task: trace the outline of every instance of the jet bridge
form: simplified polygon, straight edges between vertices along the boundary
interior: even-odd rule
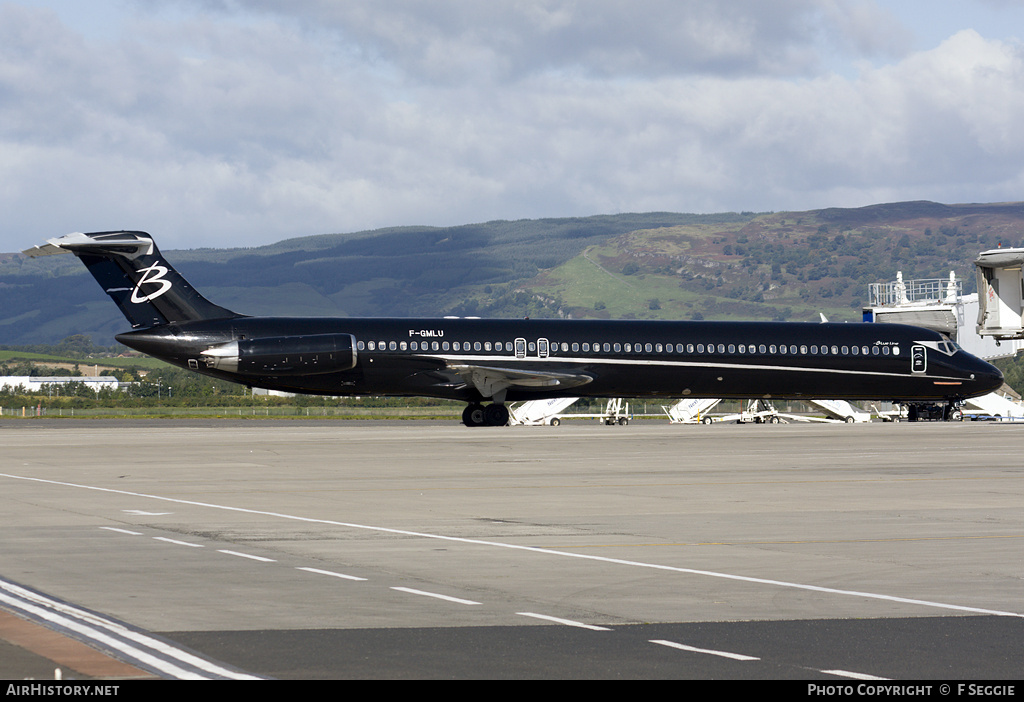
[[[977,279],[979,306],[976,331],[981,336],[994,337],[997,341],[1002,340],[1024,339],[1024,278],[1021,271],[1024,266],[1024,248],[999,248],[980,253],[975,262]]]

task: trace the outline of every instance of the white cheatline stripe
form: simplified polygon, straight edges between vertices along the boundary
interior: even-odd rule
[[[470,544],[612,564],[715,578],[837,595],[879,600],[939,609],[1018,618],[1024,618],[1024,613],[966,606],[869,592],[831,588],[806,584],[644,562],[530,546],[485,540],[435,534],[316,518],[195,501],[39,478],[0,473],[0,478],[6,478],[134,497],[247,514],[264,516],[305,523],[312,523],[457,543]]]
[[[722,651],[694,647],[666,640],[649,640],[652,643],[690,652],[712,655],[740,661],[758,661],[760,658],[752,656]]]
[[[840,670],[820,670],[821,673],[854,679],[860,680],[879,681],[890,680],[890,678],[879,677],[866,674]]]
[[[542,614],[527,612],[517,612],[518,615],[539,619],[570,626],[597,631],[611,631],[609,628],[556,617]]]
[[[108,651],[117,652],[125,659],[149,670],[178,679],[206,679],[217,678],[257,680],[262,678],[231,670],[187,652],[123,624],[4,580],[0,580],[0,602],[35,621],[45,622],[69,633],[79,640],[92,642]]]
[[[335,577],[355,581],[366,581],[366,578],[359,577],[325,570],[309,567],[297,567],[298,570]]]
[[[662,366],[708,370],[723,369],[791,372],[850,375],[865,375],[898,378],[909,378],[909,373],[894,371],[871,371],[826,367],[782,365],[705,360],[687,361],[676,361],[663,358],[653,359],[629,359],[599,356],[589,357],[572,357],[550,356],[546,358],[530,357],[521,358],[513,357],[500,357],[457,354],[443,354],[428,353],[418,355],[425,358],[435,358],[450,362],[463,363],[468,365],[477,364],[484,368],[497,362],[531,362],[531,367],[522,369],[530,372],[543,373],[536,365],[538,363],[555,366],[552,372],[567,372],[557,364],[583,365]],[[922,374],[918,377],[945,380],[965,380],[954,376]],[[779,358],[810,358],[798,355],[777,356]],[[511,370],[519,370],[513,365]],[[833,358],[829,355],[820,358]],[[854,358],[850,356],[842,358]]]
[[[393,590],[430,597],[443,600],[466,605],[479,605],[482,603],[478,602],[431,592],[403,587],[390,587]]]

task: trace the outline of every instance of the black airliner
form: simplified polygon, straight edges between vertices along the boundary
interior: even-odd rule
[[[115,336],[120,343],[183,368],[254,387],[304,394],[426,396],[466,401],[463,422],[469,426],[495,426],[508,424],[507,402],[568,396],[591,397],[836,398],[941,404],[943,416],[952,417],[963,399],[991,392],[1003,384],[1000,370],[969,354],[937,332],[911,326],[883,323],[705,322],[435,318],[431,319],[371,318],[251,317],[215,305],[198,293],[167,263],[148,234],[134,230],[66,235],[24,252],[31,256],[70,252],[79,257],[135,329]]]

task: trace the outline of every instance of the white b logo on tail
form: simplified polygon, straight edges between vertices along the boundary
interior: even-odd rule
[[[136,303],[141,303],[149,301],[156,298],[168,291],[172,286],[172,282],[163,278],[168,272],[168,268],[160,265],[157,261],[150,267],[138,270],[137,272],[143,274],[141,279],[137,283],[132,292],[131,298],[131,302]],[[159,289],[147,295],[143,296],[139,296],[140,287],[145,284],[156,284],[161,285]]]

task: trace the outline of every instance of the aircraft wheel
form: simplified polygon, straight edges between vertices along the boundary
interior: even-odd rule
[[[465,425],[469,427],[476,427],[485,425],[485,410],[483,406],[478,404],[471,404],[463,411],[462,420]]]
[[[950,412],[948,417],[948,421],[963,421],[963,414],[961,410],[957,409]]]
[[[488,426],[506,426],[509,422],[509,412],[506,406],[501,403],[494,403],[483,409],[483,417],[484,423]]]

